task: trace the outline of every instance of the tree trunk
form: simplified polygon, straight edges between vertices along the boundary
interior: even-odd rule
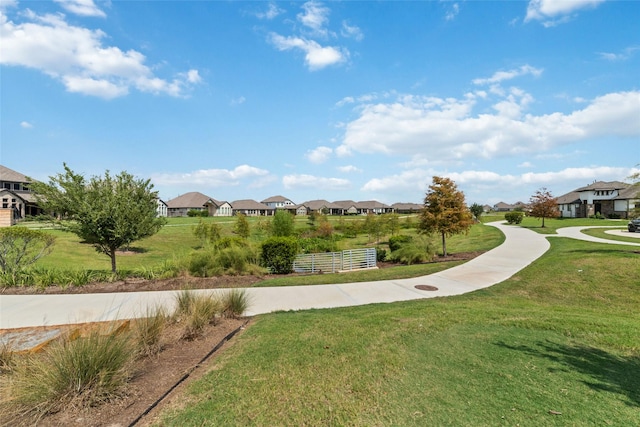
[[[445,257],[447,256],[446,243],[445,237],[445,233],[443,231],[442,236],[442,241],[443,253],[443,257]]]
[[[109,253],[109,257],[111,258],[111,265],[112,273],[116,273],[116,249],[111,249]]]

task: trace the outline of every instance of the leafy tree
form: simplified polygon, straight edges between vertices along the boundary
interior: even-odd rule
[[[471,212],[466,208],[464,193],[458,190],[456,185],[451,179],[434,176],[432,184],[429,187],[424,200],[424,208],[421,214],[420,221],[418,228],[421,232],[426,233],[436,232],[441,234],[443,251],[443,256],[447,256],[446,243],[446,237],[468,231],[473,223]]]
[[[289,212],[281,210],[277,210],[275,214],[271,223],[271,235],[278,237],[284,237],[293,236],[295,232],[295,226],[293,216]]]
[[[55,241],[55,237],[42,231],[29,229],[25,227],[16,226],[14,227],[0,228],[0,269],[3,273],[8,274],[15,278],[17,274],[24,270],[39,259],[51,252]]]
[[[110,257],[112,272],[116,272],[116,253],[119,248],[125,247],[134,242],[157,233],[165,223],[165,219],[157,216],[157,194],[149,180],[136,179],[130,174],[124,171],[114,177],[106,170],[104,177],[95,176],[88,180],[83,176],[74,172],[64,163],[65,172],[51,177],[49,183],[45,183],[33,181],[31,186],[43,211],[57,214],[58,223],[64,230],[74,233],[85,243],[92,244],[97,251]]]
[[[484,208],[480,205],[477,203],[473,203],[469,209],[477,221],[481,221],[480,220],[481,215],[484,213]]]
[[[247,239],[250,235],[250,225],[246,216],[246,215],[237,212],[236,217],[237,217],[236,222],[234,226],[233,232],[242,238]]]
[[[384,214],[383,217],[385,222],[385,226],[386,228],[392,236],[397,234],[399,232],[400,228],[400,224],[399,215],[395,213]]]
[[[550,191],[543,187],[540,189],[531,197],[530,202],[531,216],[542,219],[542,223],[541,227],[545,228],[545,218],[557,218],[560,214],[557,204],[557,199],[553,197]]]
[[[215,243],[220,239],[221,235],[221,229],[220,225],[214,222],[208,224],[201,219],[198,224],[198,225],[193,227],[193,232],[194,236],[202,241],[203,246],[207,243]]]

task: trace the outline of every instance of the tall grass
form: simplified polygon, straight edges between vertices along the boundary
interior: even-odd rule
[[[232,289],[221,296],[222,312],[225,317],[235,318],[242,317],[251,304],[250,298],[246,291],[241,289]]]
[[[130,367],[133,360],[129,337],[125,334],[116,333],[104,334],[94,331],[89,336],[73,340],[66,338],[54,342],[42,353],[18,359],[6,389],[2,409],[6,416],[16,420],[22,417],[38,418],[49,413],[54,413],[69,405],[88,406],[94,405],[121,395],[130,376]]]
[[[176,322],[182,323],[183,327],[182,338],[188,340],[192,340],[198,338],[202,333],[206,325],[216,323],[218,317],[222,312],[224,308],[222,302],[212,294],[196,293],[190,290],[186,290],[179,293],[177,297],[176,306],[176,310],[173,317]]]
[[[145,357],[154,355],[158,353],[162,350],[163,346],[162,337],[169,320],[167,310],[161,306],[153,308],[147,308],[146,313],[142,316],[134,320],[132,328],[133,338],[137,352],[140,356]]]

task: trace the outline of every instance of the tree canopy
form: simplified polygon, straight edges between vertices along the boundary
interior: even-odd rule
[[[534,217],[543,219],[541,227],[545,228],[545,218],[557,218],[560,214],[557,204],[557,199],[544,187],[536,191],[537,192],[530,198],[530,215]]]
[[[451,179],[434,176],[432,184],[429,187],[424,200],[424,206],[418,227],[420,231],[428,233],[435,232],[440,233],[442,238],[443,256],[447,256],[446,241],[446,237],[468,231],[473,223],[472,215],[466,205],[465,200],[464,193],[458,190],[456,185]]]
[[[33,230],[25,227],[17,226],[12,227],[0,228],[0,271],[14,278],[22,271],[42,257],[47,255],[52,251],[55,240],[54,236],[39,230]]]
[[[110,257],[112,271],[116,273],[116,253],[118,249],[128,246],[134,242],[157,233],[164,224],[166,219],[157,216],[157,194],[149,180],[137,179],[125,171],[113,177],[107,170],[103,177],[95,176],[87,180],[84,176],[76,173],[64,164],[65,172],[51,177],[49,183],[33,182],[31,188],[44,211],[55,214],[58,223],[64,230],[74,233],[85,243],[93,245],[97,251]]]

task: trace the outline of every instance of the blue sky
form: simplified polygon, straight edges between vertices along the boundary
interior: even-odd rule
[[[195,190],[219,200],[256,199],[282,195],[298,203],[314,199],[421,203],[433,175],[451,177],[465,194],[468,204],[527,201],[538,188],[547,187],[556,197],[597,180],[623,180],[640,169],[640,2],[591,0],[473,1],[288,1],[140,1],[60,0],[43,2],[0,0],[0,164],[41,180],[62,171],[62,163],[87,176],[125,170],[141,178],[150,178],[164,200]]]

